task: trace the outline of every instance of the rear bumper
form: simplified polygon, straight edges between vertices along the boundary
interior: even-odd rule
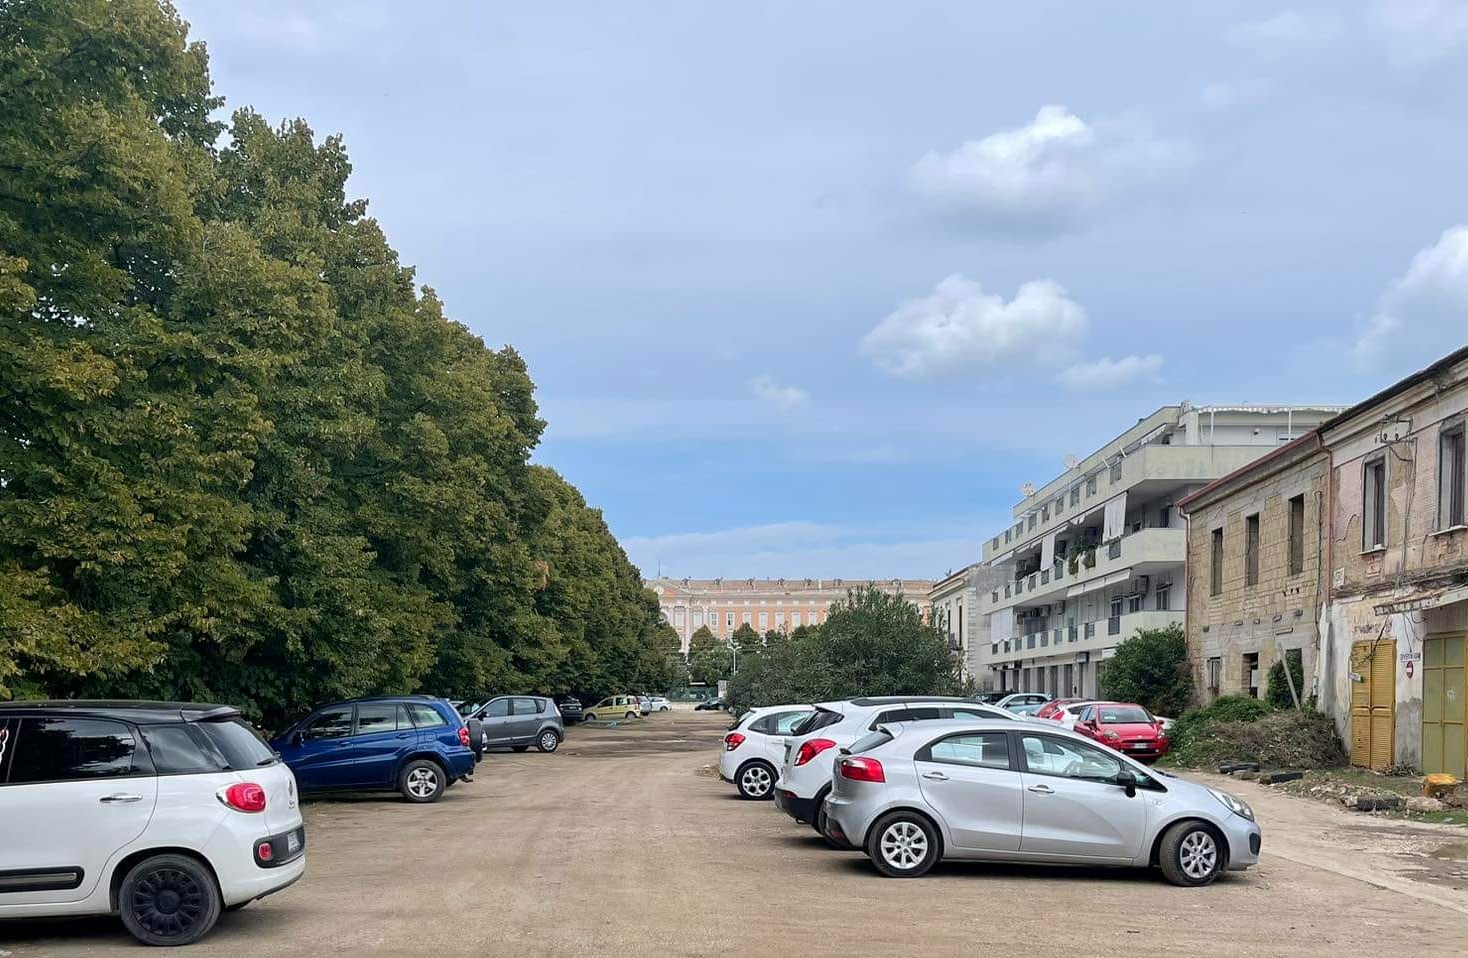
[[[774,794],[774,801],[775,805],[798,822],[807,823],[814,823],[819,810],[820,800],[813,798],[800,798],[787,789],[777,788]]]

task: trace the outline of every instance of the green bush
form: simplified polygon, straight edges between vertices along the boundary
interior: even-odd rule
[[[1101,682],[1101,693],[1111,700],[1141,704],[1155,715],[1176,716],[1186,708],[1192,697],[1192,680],[1183,629],[1176,624],[1163,629],[1138,630],[1136,634],[1120,643],[1113,658],[1107,661]]]
[[[1295,704],[1285,672],[1285,660],[1276,660],[1268,672],[1267,681],[1266,699],[1275,708],[1293,708]],[[1304,687],[1304,672],[1300,650],[1287,650],[1286,655],[1296,691],[1303,703],[1308,697]]]
[[[1215,714],[1240,716],[1231,720],[1205,716],[1206,709],[1191,713],[1174,726],[1171,756],[1180,765],[1198,766],[1227,761],[1253,761],[1270,768],[1327,768],[1345,765],[1346,756],[1333,720],[1327,715],[1310,709],[1274,711],[1258,700],[1242,699],[1231,703]],[[1254,707],[1237,706],[1238,701],[1254,703]]]

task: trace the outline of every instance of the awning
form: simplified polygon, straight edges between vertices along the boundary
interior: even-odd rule
[[[1396,614],[1426,610],[1468,600],[1468,584],[1458,586],[1442,588],[1431,592],[1376,605],[1373,610],[1377,615]]]
[[[1110,586],[1130,579],[1133,571],[1129,568],[1104,576],[1095,578],[1083,583],[1070,587],[1067,592],[1067,597],[1072,598]]]

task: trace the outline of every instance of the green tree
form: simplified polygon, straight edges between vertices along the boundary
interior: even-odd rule
[[[1278,709],[1295,708],[1296,701],[1290,690],[1290,678],[1294,682],[1295,693],[1299,696],[1300,705],[1304,705],[1309,697],[1304,685],[1304,674],[1301,650],[1291,649],[1286,651],[1286,659],[1277,659],[1268,671],[1267,682],[1266,699],[1271,706]],[[1288,660],[1290,675],[1286,678],[1285,667]]]
[[[729,676],[733,665],[733,654],[730,644],[717,638],[708,627],[704,626],[694,631],[690,638],[688,657],[688,670],[692,681],[712,685]]]
[[[734,632],[729,641],[738,651],[741,655],[757,653],[763,644],[760,634],[748,623],[742,623]]]
[[[1179,716],[1191,701],[1193,686],[1183,630],[1176,624],[1162,629],[1141,630],[1118,645],[1114,656],[1107,661],[1101,682],[1101,693],[1109,699],[1140,704],[1156,715]]]

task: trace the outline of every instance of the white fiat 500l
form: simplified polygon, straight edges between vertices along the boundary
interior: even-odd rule
[[[222,911],[235,909],[298,881],[305,869],[305,836],[293,775],[234,708],[174,703],[73,701],[0,704],[0,919],[118,913],[127,930],[144,944],[181,946],[198,940],[214,926]]]
[[[784,705],[752,709],[743,715],[724,737],[719,769],[721,779],[734,784],[743,798],[753,800],[769,799],[772,795],[784,751],[784,737],[790,734],[793,728],[813,713],[814,705]]]
[[[775,804],[797,821],[808,823],[829,839],[821,806],[832,787],[832,772],[839,750],[851,745],[882,724],[920,722],[958,718],[1015,721],[1016,717],[1007,711],[961,698],[930,696],[861,697],[853,700],[820,704],[806,721],[795,727],[787,739],[775,792]]]
[[[1130,758],[1073,733],[1035,723],[947,722],[878,729],[837,760],[833,791],[824,803],[829,836],[863,849],[881,873],[893,877],[922,876],[942,858],[980,860],[1156,867],[1175,885],[1206,885],[1225,869],[1242,870],[1258,862],[1261,834],[1250,807],[1230,794],[1149,769]]]

